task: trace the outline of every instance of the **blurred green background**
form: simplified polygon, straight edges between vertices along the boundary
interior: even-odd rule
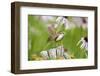
[[[29,15],[28,16],[28,60],[35,60],[35,59],[31,57],[34,55],[37,57],[40,57],[40,52],[44,50],[49,50],[51,48],[56,47],[55,44],[57,44],[53,41],[50,41],[48,42],[49,33],[48,32],[47,26],[48,22],[47,23],[43,21],[40,19],[39,20],[39,16]],[[69,54],[73,56],[73,59],[76,59],[87,58],[86,54],[85,53],[84,49],[80,49],[80,46],[75,45],[77,44],[77,43],[81,38],[82,37],[87,36],[87,29],[83,29],[82,27],[74,27],[76,28],[69,29],[63,32],[65,32],[65,35],[62,41],[64,48],[68,50]],[[48,23],[52,23],[54,19],[55,20],[56,18],[55,16],[54,18],[51,22]],[[70,17],[69,18],[70,20]]]

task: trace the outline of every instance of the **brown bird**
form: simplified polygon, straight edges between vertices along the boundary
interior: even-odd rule
[[[48,27],[48,29],[50,37],[49,36],[48,40],[52,40],[59,41],[63,39],[64,35],[64,33],[57,33],[55,28],[54,27],[53,23],[52,25]]]

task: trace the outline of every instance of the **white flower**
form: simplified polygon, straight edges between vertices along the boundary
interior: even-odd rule
[[[50,58],[51,59],[57,59],[57,57],[63,57],[64,59],[64,50],[63,46],[58,46],[57,48],[53,48],[47,51],[41,51],[40,54],[43,58],[44,59],[46,60]]]
[[[64,25],[65,28],[65,30],[70,29],[72,27],[73,24],[67,18],[64,17],[59,17],[56,19],[56,23],[57,23],[55,26],[57,28],[59,25]],[[57,24],[59,24],[57,25]]]
[[[78,41],[77,46],[81,43],[81,44],[80,48],[83,49],[85,48],[87,52],[88,48],[88,42],[86,37],[83,37]]]
[[[67,23],[67,19],[63,17],[59,17],[56,19],[56,23],[59,25],[63,25],[64,23],[64,25]]]
[[[62,57],[64,53],[64,49],[63,46],[58,46],[57,49],[57,57]]]
[[[56,59],[56,48],[55,48],[48,50],[49,57],[52,59]]]
[[[49,57],[47,51],[41,51],[40,54],[43,58],[45,60],[49,59]]]
[[[63,25],[64,19],[63,21],[64,18],[63,17],[59,17],[56,19],[56,23],[59,25],[61,22]]]
[[[63,17],[58,17],[56,20],[56,22],[58,25],[55,25],[56,28],[60,25],[64,25],[65,29],[65,30],[70,29],[76,27],[78,27],[83,26],[81,27],[85,29],[86,27],[87,29],[87,20],[88,22],[87,18],[81,17],[72,17],[71,21],[66,18],[62,16]]]

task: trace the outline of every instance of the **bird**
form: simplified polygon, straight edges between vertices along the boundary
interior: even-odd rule
[[[56,32],[54,27],[52,26],[54,25],[50,25],[48,28],[49,35],[48,40],[49,42],[51,40],[58,41],[62,40],[64,37],[64,33],[62,32]]]

